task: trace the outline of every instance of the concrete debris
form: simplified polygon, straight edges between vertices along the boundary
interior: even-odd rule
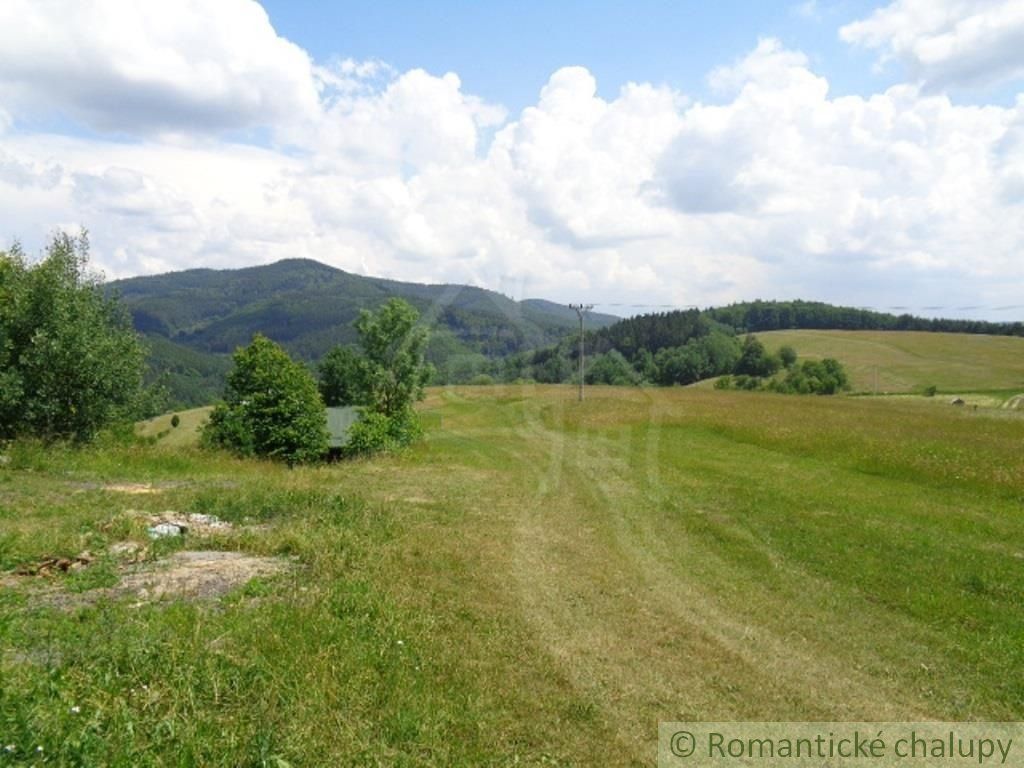
[[[186,530],[184,526],[172,523],[163,522],[150,527],[147,530],[149,536],[154,539],[183,536]]]
[[[148,531],[151,538],[159,538],[188,535],[195,536],[207,536],[230,532],[234,526],[213,515],[198,513],[193,513],[182,515],[172,511],[168,511],[160,514],[149,516],[148,520],[151,524]]]

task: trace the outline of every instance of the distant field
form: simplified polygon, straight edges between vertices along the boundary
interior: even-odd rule
[[[592,388],[581,405],[570,386],[432,389],[423,405],[426,439],[401,456],[296,469],[168,444],[76,450],[15,445],[0,470],[0,630],[1,732],[13,764],[94,765],[653,766],[658,720],[1021,720],[1024,716],[1024,413],[924,407],[906,398],[803,397],[693,389]],[[142,560],[155,568],[179,549],[217,550],[279,562],[277,575],[255,577],[212,602],[108,595]],[[227,534],[191,532],[182,540],[147,541],[145,516],[168,512],[214,514],[237,527]],[[86,550],[96,559],[77,573],[18,576],[12,570]]]
[[[165,414],[139,423],[136,428],[137,433],[143,437],[154,437],[160,445],[181,447],[197,444],[199,436],[199,430],[208,418],[212,407],[202,407],[176,412],[180,419],[178,427],[172,427],[172,420],[174,413]]]
[[[834,357],[847,367],[855,391],[874,392],[877,372],[877,388],[880,393],[918,392],[933,384],[943,393],[999,391],[1024,393],[1024,338],[924,332],[834,331],[795,330],[758,333],[768,349],[774,349],[787,344],[793,346],[801,357],[813,358]]]

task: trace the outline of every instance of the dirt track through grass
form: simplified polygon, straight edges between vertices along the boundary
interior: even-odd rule
[[[942,515],[975,515],[991,523],[992,511],[967,502],[964,493],[930,487],[897,461],[883,474],[870,466],[843,466],[847,451],[880,438],[873,426],[831,456],[799,445],[768,445],[741,434],[722,434],[723,425],[701,412],[716,394],[597,391],[581,406],[562,396],[491,399],[487,391],[446,395],[444,425],[449,484],[469,509],[451,558],[466,550],[483,556],[465,583],[491,582],[492,609],[523,623],[541,655],[594,710],[594,718],[614,735],[623,764],[650,761],[652,725],[663,719],[910,719],[978,715],[978,692],[955,666],[956,647],[937,626],[884,596],[871,594],[872,582],[923,594],[937,585],[908,581],[896,559],[889,573],[857,573],[858,548],[869,548],[882,525],[898,540],[901,530],[917,540],[912,547],[941,549]],[[840,536],[851,530],[851,552],[835,546],[824,570],[812,555],[807,562],[773,541],[772,529],[791,534],[795,525],[803,535]],[[900,410],[878,411],[885,403],[810,402],[822,409],[867,408],[880,428]],[[796,417],[799,401],[769,397],[731,401],[740,408],[781,406]],[[449,452],[451,440],[479,473],[460,477],[458,452]],[[1018,691],[1005,704],[986,711],[1007,713],[1019,704]],[[984,531],[975,531],[977,547],[997,545]],[[974,552],[948,552],[952,561],[974,558]],[[680,424],[680,410],[692,409],[692,424]],[[998,520],[996,525],[1020,526],[1018,520]],[[1020,627],[1020,610],[1011,619]]]

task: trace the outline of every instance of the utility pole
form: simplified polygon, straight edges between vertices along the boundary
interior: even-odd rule
[[[584,356],[584,314],[592,309],[594,305],[574,304],[570,304],[569,307],[576,311],[579,318],[580,326],[579,349],[579,392],[578,399],[582,402],[584,398],[584,375],[585,371]]]

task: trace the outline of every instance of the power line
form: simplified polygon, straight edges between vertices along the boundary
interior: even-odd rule
[[[579,393],[578,398],[581,403],[584,398],[584,374],[585,370],[584,359],[584,317],[585,313],[593,309],[594,304],[569,304],[570,308],[576,311],[579,318],[580,328],[579,347]]]

